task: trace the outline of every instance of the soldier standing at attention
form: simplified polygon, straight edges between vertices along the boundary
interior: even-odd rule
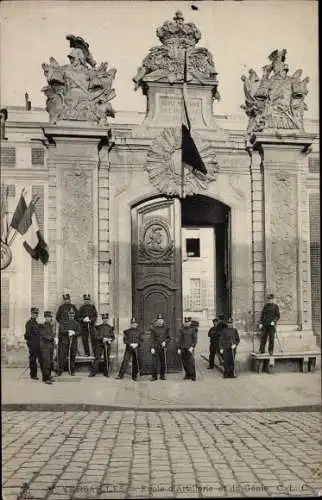
[[[219,322],[218,318],[214,318],[216,319],[213,319],[213,325],[210,329],[208,333],[208,337],[210,341],[209,348],[209,364],[208,369],[214,369],[214,364],[215,354],[216,354],[218,350],[219,336],[218,326]]]
[[[220,353],[223,354],[224,362],[224,378],[235,378],[235,362],[236,350],[240,340],[238,332],[233,326],[233,320],[230,318],[227,323],[227,325],[221,330],[220,335],[219,343]]]
[[[197,343],[197,334],[198,330],[196,326],[192,324],[191,318],[185,318],[184,323],[180,330],[180,333],[178,349],[178,354],[181,354],[182,363],[185,371],[184,381],[185,380],[189,379],[196,382],[195,360],[194,357],[194,350]]]
[[[54,327],[52,321],[52,313],[49,311],[44,311],[44,324],[40,325],[40,349],[42,360],[42,370],[43,382],[50,385],[52,384],[53,380],[51,373],[53,361],[53,357],[55,338],[56,337]]]
[[[169,329],[166,325],[163,316],[159,313],[156,320],[150,330],[151,332],[151,353],[153,357],[152,376],[151,381],[155,381],[158,377],[157,371],[158,363],[160,366],[160,379],[165,380],[167,358],[166,360],[166,351],[168,344],[171,340],[169,332]]]
[[[137,376],[139,372],[138,357],[138,349],[142,340],[142,334],[138,328],[138,324],[135,318],[132,318],[130,328],[124,331],[123,341],[126,346],[123,359],[117,378],[122,380],[131,357],[132,359],[132,378],[135,382],[137,380]]]
[[[37,359],[39,363],[41,369],[42,367],[42,361],[40,349],[40,326],[37,320],[39,312],[39,308],[33,307],[31,309],[31,315],[30,319],[26,322],[25,327],[25,333],[24,338],[27,344],[29,352],[29,361],[30,375],[31,379],[36,380],[40,380],[37,376]]]
[[[267,339],[269,339],[268,347],[268,351],[271,356],[274,350],[274,344],[276,328],[277,321],[280,319],[280,313],[278,305],[274,301],[274,294],[269,294],[267,298],[267,303],[265,304],[261,314],[259,329],[263,330],[260,345],[260,353],[264,353],[266,345]]]
[[[75,314],[76,320],[77,318],[77,309],[74,304],[71,303],[70,293],[66,293],[64,294],[63,295],[63,304],[60,305],[57,311],[56,316],[56,320],[59,324],[59,328],[61,322],[68,320],[68,315],[70,310],[73,309]]]
[[[91,368],[91,372],[89,373],[89,377],[94,377],[98,373],[99,369],[99,364],[101,359],[102,351],[104,356],[104,369],[103,374],[107,377],[109,376],[110,358],[111,343],[115,340],[114,328],[108,324],[109,314],[105,313],[106,314],[102,314],[102,319],[103,323],[97,326],[95,330],[93,335],[93,339],[94,345],[93,344],[94,354],[95,358]]]
[[[92,348],[94,352],[93,337],[95,330],[95,325],[97,318],[97,311],[95,305],[91,303],[91,298],[90,294],[84,294],[83,296],[84,304],[79,308],[78,315],[78,320],[80,321],[81,329],[81,334],[85,355],[88,356],[90,355],[89,339],[91,340]]]
[[[64,320],[60,324],[59,342],[58,351],[58,371],[57,375],[61,375],[67,364],[70,375],[74,375],[75,369],[75,363],[77,348],[77,338],[80,334],[80,327],[79,323],[75,318],[75,310],[71,308],[68,313],[68,319]]]

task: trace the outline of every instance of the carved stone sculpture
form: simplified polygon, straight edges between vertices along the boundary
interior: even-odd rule
[[[157,188],[159,192],[172,196],[181,195],[182,177],[182,168],[181,149],[182,143],[181,128],[172,127],[174,128],[166,128],[154,139],[148,152],[145,168],[149,176],[150,182]],[[205,164],[207,171],[206,175],[186,165],[184,167],[184,196],[202,193],[207,187],[210,182],[216,180],[218,171],[218,166],[214,149],[212,145],[204,140],[197,134],[193,132],[193,137],[195,141],[197,148]]]
[[[114,117],[115,114],[110,102],[115,96],[115,91],[112,87],[116,72],[115,68],[108,69],[108,65],[105,61],[98,66],[89,50],[89,44],[83,38],[68,34],[65,39],[69,40],[71,51],[68,56],[70,63],[62,66],[52,57],[49,60],[49,64],[43,62],[42,66],[48,85],[41,90],[47,96],[46,109],[49,114],[49,119],[52,124],[60,120],[71,120],[94,121],[102,125],[107,125],[107,117]]]
[[[302,70],[298,70],[291,76],[288,75],[289,70],[288,66],[285,62],[287,50],[285,49],[279,50],[275,49],[269,56],[270,64],[263,66],[263,74],[260,79],[254,70],[250,68],[248,76],[243,75],[241,78],[244,84],[245,102],[241,107],[249,118],[249,121],[247,130],[249,134],[260,132],[266,129],[274,130],[278,129],[303,131],[303,115],[307,107],[304,100],[308,92],[307,87],[310,78],[305,78],[301,81]]]
[[[195,47],[201,38],[201,33],[194,23],[185,23],[181,12],[177,11],[172,21],[167,21],[155,31],[162,44],[162,45],[151,48],[133,80],[135,84],[135,90],[142,86],[143,93],[146,93],[145,79],[148,75],[150,81],[165,81],[171,83],[183,82],[184,77],[185,55],[187,64],[187,81],[196,80],[197,82],[204,83],[208,82],[214,84],[214,97],[219,100],[219,95],[217,91],[217,74],[211,53],[205,48]]]

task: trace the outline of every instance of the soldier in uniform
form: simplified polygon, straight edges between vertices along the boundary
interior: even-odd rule
[[[138,349],[142,340],[142,334],[138,328],[138,324],[135,318],[132,318],[130,328],[124,331],[123,341],[126,346],[121,366],[117,378],[119,379],[123,379],[128,363],[132,357],[132,378],[135,382],[137,380],[137,376],[139,372],[138,357]]]
[[[224,378],[235,378],[235,362],[236,350],[240,340],[238,332],[233,326],[233,320],[230,318],[227,323],[227,325],[221,330],[220,335],[219,343],[220,353],[223,354],[224,364]]]
[[[194,350],[197,343],[197,336],[198,330],[197,326],[192,324],[192,321],[190,317],[184,318],[184,323],[180,330],[179,334],[180,333],[178,349],[178,354],[181,354],[181,358],[185,373],[184,379],[186,380],[189,379],[196,382],[195,360],[194,357]]]
[[[75,361],[77,349],[77,338],[80,334],[80,327],[79,323],[75,318],[75,311],[72,307],[68,313],[68,319],[63,320],[60,324],[59,336],[58,355],[58,370],[57,375],[61,375],[67,365],[71,375],[74,375],[75,369]]]
[[[219,322],[218,318],[214,318],[213,321],[213,326],[209,329],[208,336],[210,342],[209,347],[209,364],[208,369],[214,369],[214,362],[215,356],[219,349],[218,348],[219,339],[220,333],[218,326],[219,326]]]
[[[91,303],[91,297],[88,293],[83,295],[84,304],[79,308],[78,315],[78,319],[81,325],[81,334],[85,355],[88,356],[90,355],[89,339],[90,338],[92,346],[94,352],[93,337],[95,330],[95,325],[97,318],[97,311],[95,305]]]
[[[63,304],[60,305],[57,311],[56,316],[56,320],[59,324],[69,319],[69,312],[72,308],[73,309],[75,314],[75,318],[77,319],[77,309],[74,304],[71,303],[70,293],[66,293],[64,294],[63,295]]]
[[[280,319],[280,313],[278,305],[274,301],[274,294],[269,294],[267,298],[267,303],[265,304],[261,314],[259,329],[262,330],[262,335],[260,345],[260,353],[264,353],[267,341],[269,339],[268,347],[268,351],[271,356],[273,353],[276,328],[277,321]]]
[[[40,349],[42,360],[42,374],[43,382],[50,385],[53,381],[53,376],[52,378],[51,373],[53,362],[53,357],[55,338],[56,337],[54,328],[52,320],[52,313],[49,311],[44,311],[44,324],[40,325]]]
[[[31,379],[36,380],[40,380],[37,376],[37,360],[38,360],[40,368],[42,368],[42,361],[40,349],[40,326],[37,320],[39,312],[39,308],[33,307],[31,309],[31,315],[30,319],[26,322],[25,327],[25,333],[24,338],[27,344],[29,352],[29,361],[30,375]]]
[[[166,325],[163,316],[159,313],[156,320],[152,326],[150,330],[151,334],[151,353],[153,357],[152,373],[152,377],[151,381],[155,381],[158,377],[157,371],[158,363],[160,367],[160,379],[165,380],[167,358],[166,360],[166,350],[171,338],[169,333],[169,329]]]
[[[111,344],[115,339],[114,327],[110,326],[108,322],[110,314],[106,313],[102,315],[102,319],[103,323],[97,326],[96,326],[93,337],[93,346],[95,358],[90,370],[89,377],[94,377],[99,370],[99,364],[101,359],[102,351],[104,356],[104,368],[103,372],[104,376],[109,377],[110,356]]]

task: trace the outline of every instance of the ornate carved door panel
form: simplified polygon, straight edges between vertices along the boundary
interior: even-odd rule
[[[132,279],[133,301],[133,313],[136,317],[141,328],[144,332],[144,341],[139,354],[141,373],[150,373],[152,361],[149,327],[159,312],[163,314],[169,327],[172,340],[167,351],[168,365],[168,371],[180,370],[180,364],[176,351],[176,336],[182,320],[182,313],[181,298],[182,294],[181,273],[181,206],[179,200],[161,197],[143,203],[133,209],[132,214]]]

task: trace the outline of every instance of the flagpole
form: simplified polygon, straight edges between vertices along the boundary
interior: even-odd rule
[[[11,246],[15,239],[18,233],[19,232],[15,229],[14,228],[14,232],[10,240],[7,244],[9,245],[7,246]],[[29,207],[32,203],[35,207],[36,204],[39,200],[40,199],[38,195],[35,195],[30,203]],[[20,196],[24,195],[24,194],[26,190],[27,189],[23,188]],[[9,239],[9,235],[8,233],[8,237]]]

